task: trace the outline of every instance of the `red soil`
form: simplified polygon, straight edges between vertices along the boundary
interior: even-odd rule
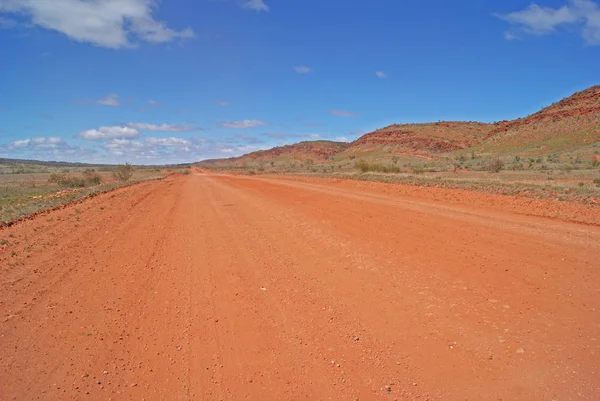
[[[600,227],[512,213],[522,206],[516,200],[448,192],[441,199],[428,189],[411,190],[402,186],[344,181],[195,174],[146,183],[99,196],[75,207],[60,210],[0,231],[0,238],[9,241],[0,247],[0,316],[0,399],[210,399],[475,399],[479,400],[600,399],[600,328],[598,324]],[[590,222],[598,222],[598,208],[584,212]]]

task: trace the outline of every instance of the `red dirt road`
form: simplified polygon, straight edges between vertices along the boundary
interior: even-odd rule
[[[266,177],[239,177],[194,173],[122,189],[0,231],[0,238],[9,241],[0,247],[0,400],[97,400],[237,400],[242,399],[383,400],[600,400],[600,228],[496,210],[421,199],[349,181],[334,183]]]

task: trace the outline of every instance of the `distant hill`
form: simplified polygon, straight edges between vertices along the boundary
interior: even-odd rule
[[[437,123],[413,124],[398,124],[389,126],[367,134],[354,141],[344,152],[349,155],[360,156],[369,156],[373,153],[396,154],[428,158],[440,153],[450,152],[468,148],[482,141],[490,132],[495,127],[490,124],[471,122],[439,122]]]
[[[75,162],[53,161],[43,161],[26,159],[22,159],[0,158],[0,165],[12,167],[20,166],[43,167],[66,168],[114,168],[116,164],[95,164]],[[192,166],[192,163],[183,163],[179,164],[159,165],[135,165],[140,168],[154,168],[158,167],[163,168],[184,168]]]
[[[487,153],[510,154],[514,153],[540,155],[548,153],[569,151],[588,146],[600,141],[600,86],[594,86],[562,100],[527,117],[511,121],[499,122],[482,143],[481,150]]]
[[[0,165],[30,165],[50,167],[101,167],[106,165],[82,163],[75,163],[59,161],[44,161],[24,159],[18,159],[0,158]]]
[[[342,142],[319,140],[317,141],[306,141],[294,144],[254,152],[238,157],[223,159],[204,160],[200,165],[220,167],[232,166],[241,167],[248,163],[257,164],[267,164],[272,162],[279,165],[283,164],[302,163],[309,159],[316,163],[328,162],[331,158],[347,148],[350,144]]]
[[[468,153],[492,156],[522,155],[537,156],[549,154],[576,152],[583,155],[596,155],[600,149],[600,86],[594,86],[564,99],[529,116],[510,121],[503,121],[492,124],[476,122],[444,122],[417,124],[395,124],[366,134],[349,144],[327,141],[302,142],[295,144],[252,153],[235,158],[206,161],[201,164],[221,167],[263,164],[270,163],[276,164],[302,162],[311,158],[315,163],[344,162],[358,158],[373,160],[399,158],[404,162],[423,160],[443,160]]]

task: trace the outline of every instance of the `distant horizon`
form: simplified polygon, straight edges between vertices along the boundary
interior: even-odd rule
[[[572,93],[571,95],[564,97],[548,104],[535,111],[530,114],[518,117],[508,120],[497,120],[489,122],[470,120],[442,120],[423,122],[405,122],[389,124],[370,131],[357,134],[356,138],[350,141],[342,141],[326,138],[316,138],[314,139],[306,138],[266,147],[253,149],[247,152],[235,155],[227,155],[219,157],[209,157],[197,160],[183,161],[168,163],[155,163],[151,164],[145,163],[135,163],[129,160],[122,160],[114,162],[106,162],[100,163],[78,160],[69,161],[67,160],[43,159],[12,158],[3,156],[0,152],[0,159],[4,159],[16,161],[22,160],[28,162],[55,163],[78,164],[104,166],[114,166],[126,163],[131,163],[137,166],[144,167],[179,165],[193,164],[208,160],[228,159],[241,156],[258,151],[269,150],[278,147],[288,146],[306,142],[310,143],[322,141],[340,143],[353,143],[363,136],[372,132],[396,125],[427,125],[443,123],[465,123],[493,125],[497,123],[514,121],[526,118],[575,94],[600,85],[594,85]]]
[[[55,0],[51,9],[29,1],[0,0],[0,42],[6,62],[0,64],[0,157],[99,164],[130,163],[152,165],[191,163],[209,159],[233,157],[259,150],[315,139],[351,142],[366,133],[394,124],[422,124],[446,121],[495,122],[526,117],[559,100],[598,84],[598,74],[589,66],[600,65],[600,3],[596,0],[545,0],[534,3],[523,0],[508,0],[500,4],[467,0],[458,4],[435,0],[427,4],[384,0],[376,6],[350,1],[341,6],[318,1],[278,2],[271,0],[173,1],[163,2],[132,0],[115,6],[111,1]]]

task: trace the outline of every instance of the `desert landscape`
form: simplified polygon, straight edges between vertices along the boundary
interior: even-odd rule
[[[0,171],[2,227],[0,231],[0,339],[0,399],[114,399],[215,400],[228,399],[543,400],[600,399],[600,335],[600,88],[596,85],[525,118],[495,123],[449,122],[390,126],[364,135],[350,143],[312,141],[250,153],[240,157],[169,166],[131,166],[130,176],[118,175],[123,166],[58,164],[20,160],[2,160]]]

